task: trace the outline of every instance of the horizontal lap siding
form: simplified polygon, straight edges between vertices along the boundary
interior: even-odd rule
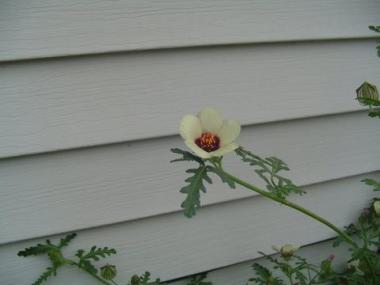
[[[170,164],[169,160],[175,156],[168,151],[172,147],[184,147],[183,143],[177,136],[168,138],[140,141],[124,144],[10,159],[0,161],[0,188],[3,196],[0,202],[0,227],[8,230],[0,232],[0,243],[9,242],[44,235],[108,224],[180,210],[180,201],[185,197],[177,191],[183,186],[186,176],[184,172],[188,164]],[[297,183],[304,185],[354,175],[379,169],[380,156],[377,150],[380,137],[379,125],[376,120],[370,120],[364,111],[347,114],[259,125],[244,128],[238,143],[262,155],[276,155],[285,160],[291,167],[290,175]],[[216,182],[202,200],[203,204],[215,203],[245,197],[252,194],[245,191],[229,191],[225,185]],[[251,180],[251,170],[230,155],[226,157],[226,168]]]
[[[259,257],[257,251],[271,252],[271,246],[292,242],[304,245],[329,238],[335,235],[329,229],[292,210],[278,205],[263,198],[255,197],[247,199],[202,208],[197,216],[192,219],[187,219],[180,213],[176,213],[79,232],[79,237],[72,243],[71,250],[82,247],[87,248],[94,244],[118,248],[118,255],[111,262],[119,265],[120,280],[125,280],[133,273],[149,270],[156,276],[161,276],[164,280],[176,278],[253,259]],[[367,175],[343,179],[315,185],[305,188],[308,194],[302,197],[295,197],[293,200],[322,215],[340,226],[350,223],[358,213],[368,202],[373,194],[369,187],[359,181],[365,177],[379,178],[379,172],[375,175]],[[0,257],[7,262],[0,262],[0,274],[3,285],[25,285],[31,283],[32,278],[36,278],[47,263],[44,258],[32,257],[25,259],[16,256],[17,251],[41,240],[32,240],[0,247]],[[58,278],[53,280],[53,284],[93,285],[95,281],[73,271],[67,271]]]
[[[368,175],[354,176],[365,172],[376,178],[380,177],[377,152],[380,135],[378,122],[368,118],[354,99],[354,89],[365,80],[378,84],[380,67],[375,57],[375,36],[366,26],[379,23],[380,2],[376,0],[324,0],[320,1],[282,0],[259,1],[243,0],[230,1],[140,0],[116,1],[70,0],[14,0],[0,3],[0,159],[0,248],[0,283],[6,285],[29,285],[47,262],[42,258],[23,259],[16,256],[17,251],[38,241],[37,237],[82,230],[71,248],[86,247],[96,244],[117,247],[119,254],[111,261],[119,265],[120,278],[125,279],[133,273],[149,270],[155,275],[169,280],[258,258],[257,250],[270,251],[271,245],[292,242],[308,244],[332,237],[332,232],[294,212],[243,190],[232,191],[217,181],[202,198],[203,207],[193,220],[184,218],[179,206],[184,196],[177,191],[183,185],[185,164],[170,164],[169,148],[184,146],[177,135],[179,119],[186,113],[193,113],[205,106],[215,106],[229,118],[240,119],[244,127],[239,143],[260,154],[282,157],[291,167],[290,177],[309,192],[305,197],[294,199],[342,226],[348,224],[373,194],[359,181]],[[67,270],[50,284],[93,285],[93,280],[73,270]],[[242,265],[213,273],[216,279],[231,285],[236,275],[247,269]],[[231,155],[226,158],[227,169],[252,180],[251,171]],[[179,50],[161,48],[185,47]]]
[[[221,1],[203,0],[190,1],[184,0],[163,0],[159,1],[143,0],[112,1],[74,0],[63,1],[59,0],[14,0],[10,1],[2,1],[0,9],[0,61],[45,57],[159,48],[207,45],[301,40],[312,39],[328,39],[366,37],[375,35],[366,27],[379,21],[380,2],[374,0],[330,0],[316,1],[294,0],[225,0]]]
[[[258,263],[272,269],[272,264],[270,264],[266,258],[259,258],[257,259],[240,263],[225,267],[209,272],[207,280],[212,281],[216,285],[242,285],[246,284],[248,279],[254,276],[254,272],[252,268],[252,263]],[[349,256],[346,246],[341,246],[334,248],[332,246],[332,240],[324,241],[323,242],[306,246],[297,251],[298,254],[305,258],[310,262],[314,264],[320,264],[320,262],[328,257],[333,253],[335,256],[333,263],[334,266],[344,266],[345,258]],[[189,279],[185,278],[178,281],[174,281],[169,285],[186,285]],[[276,276],[281,276],[280,270],[276,270]]]
[[[359,40],[321,43],[304,43],[208,48],[147,52],[12,63],[0,65],[0,157],[6,157],[162,136],[178,133],[178,122],[184,114],[197,111],[204,106],[214,106],[224,112],[226,116],[238,119],[245,125],[287,119],[314,116],[358,110],[362,108],[354,99],[354,89],[365,80],[380,84],[379,78],[380,66],[375,59],[375,40]]]

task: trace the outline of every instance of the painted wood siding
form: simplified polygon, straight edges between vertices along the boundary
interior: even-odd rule
[[[0,13],[0,37],[2,41],[0,47],[0,60],[15,60],[32,58],[134,50],[191,46],[305,40],[355,38],[374,36],[366,27],[379,20],[380,3],[375,0],[323,0],[315,1],[293,0],[222,0],[218,1],[208,0],[132,0],[124,1],[60,0],[14,0],[1,2]]]
[[[2,144],[0,148],[0,157],[20,155],[156,137],[178,133],[178,122],[185,113],[198,111],[203,106],[213,105],[224,111],[227,117],[238,117],[244,125],[354,111],[362,109],[353,98],[355,88],[365,80],[380,84],[378,76],[380,69],[375,57],[375,40],[355,40],[350,41],[283,44],[204,48],[109,55],[0,64],[0,103]]]
[[[263,155],[274,155],[284,159],[292,169],[290,176],[310,194],[294,199],[342,226],[349,222],[373,195],[359,181],[366,176],[380,178],[378,148],[380,137],[380,123],[369,118],[355,99],[354,89],[366,79],[380,86],[374,35],[366,26],[380,23],[380,2],[373,0],[348,0],[310,1],[302,0],[260,1],[256,0],[216,1],[149,0],[103,1],[13,0],[0,3],[0,229],[0,283],[7,285],[27,285],[36,277],[47,261],[39,258],[22,259],[16,256],[18,250],[48,237],[54,239],[63,233],[78,231],[80,235],[71,248],[86,247],[96,244],[116,247],[120,253],[111,260],[120,266],[119,272],[122,278],[147,270],[166,281],[259,258],[257,250],[269,251],[272,245],[293,241],[304,245],[321,241],[334,236],[329,230],[292,211],[240,189],[232,191],[216,181],[202,198],[203,207],[194,219],[184,218],[179,205],[184,196],[178,192],[185,178],[186,165],[169,164],[171,147],[184,147],[178,135],[178,122],[184,114],[197,112],[203,106],[215,106],[228,117],[239,119],[244,127],[239,143]],[[93,284],[92,279],[67,269],[65,274],[47,284]],[[231,155],[226,158],[226,167],[252,180],[251,171]],[[217,271],[229,285],[241,280],[235,278],[245,265]]]
[[[168,280],[229,265],[259,257],[258,250],[270,252],[271,246],[291,242],[303,245],[320,241],[334,236],[333,232],[324,226],[292,210],[257,196],[226,203],[222,203],[202,208],[194,219],[187,219],[179,212],[80,231],[77,239],[70,248],[72,249],[84,247],[90,248],[93,244],[118,248],[118,255],[110,260],[120,266],[119,271],[121,281],[134,273],[149,270],[155,275]],[[318,184],[305,188],[309,195],[293,199],[340,226],[348,224],[356,217],[358,212],[367,204],[374,193],[359,181],[369,174]],[[0,263],[0,271],[4,284],[29,284],[32,277],[37,278],[41,269],[48,263],[42,258],[33,258],[23,259],[15,255],[17,251],[38,242],[37,239],[0,246],[0,257],[8,262]],[[95,283],[91,278],[79,279],[77,284],[88,285]],[[55,285],[67,284],[64,278],[50,282]],[[71,213],[72,219],[79,219],[82,217]],[[380,178],[380,173],[378,172],[369,177]],[[60,236],[52,236],[53,240]],[[92,209],[92,213],[98,209]]]

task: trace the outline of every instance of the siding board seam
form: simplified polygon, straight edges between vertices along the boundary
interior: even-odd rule
[[[38,235],[26,238],[16,239],[11,241],[3,242],[0,241],[0,247],[16,243],[28,241],[29,240],[40,239],[51,236],[60,235],[66,234],[66,233],[83,231],[94,230],[101,228],[112,226],[121,225],[121,224],[139,221],[155,217],[161,217],[177,213],[183,212],[182,208],[177,210],[172,210],[165,212],[161,212],[158,214],[142,216],[141,217],[118,221],[100,225],[87,227],[82,227],[77,229],[73,229],[69,231],[44,233],[43,235]],[[336,181],[358,177],[364,175],[370,175],[375,174],[380,170],[380,169],[375,169],[369,172],[358,173],[354,175],[347,175],[330,179],[327,179],[316,182],[302,184],[297,185],[303,188],[318,185],[325,184]],[[201,208],[211,208],[220,205],[226,204],[233,203],[244,200],[253,200],[258,198],[267,199],[263,197],[256,193],[253,193],[252,195],[244,197],[233,198],[228,200],[215,202],[211,202],[207,204],[202,206]],[[183,218],[186,219],[185,215]],[[319,241],[313,242],[318,243]]]
[[[108,55],[123,55],[150,52],[162,52],[193,49],[191,50],[200,49],[209,49],[227,47],[244,47],[249,46],[251,47],[265,45],[287,44],[308,43],[340,42],[347,41],[361,41],[379,39],[378,35],[374,34],[373,36],[364,35],[366,36],[344,37],[330,37],[295,39],[258,41],[236,42],[224,42],[208,44],[179,45],[165,46],[160,46],[145,48],[127,49],[113,50],[101,52],[71,53],[45,56],[25,57],[21,57],[5,59],[0,58],[0,68],[2,63],[6,64],[11,63],[18,63],[40,61],[47,60],[79,58],[92,57]]]
[[[123,144],[130,143],[136,143],[143,142],[151,140],[176,137],[180,135],[177,133],[169,133],[158,136],[148,136],[141,138],[126,140],[114,141],[106,143],[92,144],[87,144],[82,146],[76,147],[63,148],[53,149],[46,151],[42,151],[23,153],[15,154],[7,156],[6,155],[0,156],[0,161],[36,156],[41,155],[52,154],[64,152],[69,151],[82,150],[106,147]],[[301,120],[306,120],[324,117],[328,117],[332,116],[341,115],[361,113],[365,113],[367,112],[365,107],[358,105],[358,109],[354,110],[349,110],[340,112],[322,113],[317,115],[290,117],[288,117],[285,119],[266,120],[262,122],[243,124],[242,123],[242,127],[251,127],[283,122],[289,122]]]

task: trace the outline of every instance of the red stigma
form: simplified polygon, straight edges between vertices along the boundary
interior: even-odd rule
[[[211,152],[216,150],[219,149],[220,145],[220,141],[219,137],[209,132],[206,132],[201,134],[201,136],[195,140],[196,145],[207,152]]]

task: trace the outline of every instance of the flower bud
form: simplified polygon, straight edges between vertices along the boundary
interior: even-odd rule
[[[281,256],[285,258],[288,258],[292,256],[299,248],[300,247],[289,244],[285,244],[285,245],[281,247],[280,252]]]
[[[133,275],[131,279],[131,285],[140,285],[140,279],[138,275]]]
[[[380,201],[376,201],[373,203],[373,207],[375,212],[377,216],[380,216]]]
[[[117,274],[116,266],[107,264],[107,265],[104,266],[100,268],[101,272],[101,277],[105,279],[106,280],[111,280],[115,278]]]
[[[371,84],[367,82],[364,82],[360,87],[356,89],[357,97],[358,101],[364,104],[365,106],[365,100],[379,100],[379,94],[376,86]]]

